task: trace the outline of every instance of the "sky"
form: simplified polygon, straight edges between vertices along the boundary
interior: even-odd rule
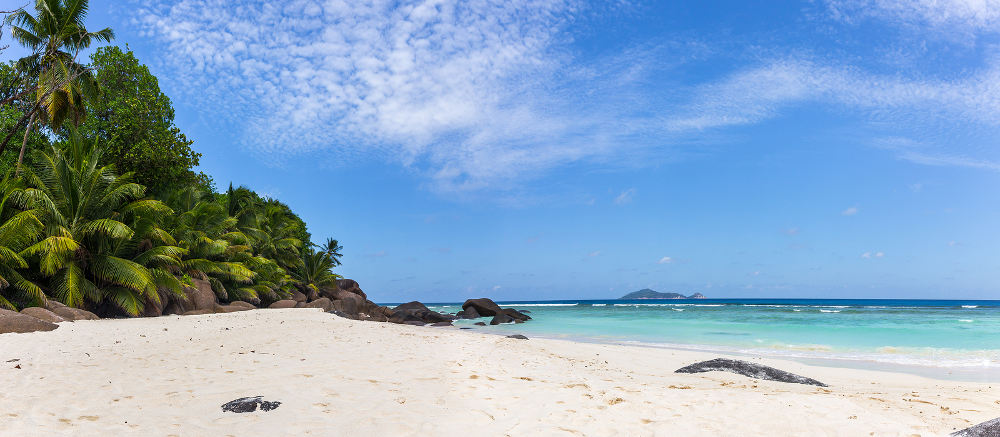
[[[305,219],[315,240],[337,237],[345,248],[340,274],[357,280],[372,300],[443,302],[485,296],[499,300],[613,298],[643,288],[713,297],[918,298],[1000,298],[1000,0],[869,0],[644,2],[551,0],[373,1],[91,0],[88,28],[113,27],[118,45],[128,45],[156,76],[177,110],[177,124],[203,155],[200,168],[224,188],[231,181],[286,202]]]

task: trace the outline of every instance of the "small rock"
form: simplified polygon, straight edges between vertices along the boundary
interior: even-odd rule
[[[506,338],[519,339],[523,340],[527,340],[529,338],[525,336],[520,334],[513,334],[515,335],[510,335],[506,336]]]
[[[475,323],[474,324],[474,325],[481,326],[486,326],[486,323],[484,322],[477,322]]]
[[[271,402],[262,400],[262,396],[256,396],[254,397],[246,397],[237,399],[226,403],[222,405],[222,410],[225,412],[242,413],[253,412],[259,409],[266,412],[278,408],[282,402],[275,401]]]

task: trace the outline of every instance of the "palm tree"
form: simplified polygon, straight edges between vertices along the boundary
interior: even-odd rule
[[[36,105],[26,114],[29,118],[17,165],[19,172],[29,134],[40,109],[45,112],[46,122],[53,129],[58,129],[68,117],[77,125],[85,117],[84,98],[96,95],[98,86],[91,70],[76,62],[76,56],[96,41],[110,42],[115,36],[110,27],[94,32],[89,32],[83,23],[87,14],[90,0],[36,0],[37,17],[22,9],[8,16],[6,20],[12,27],[12,36],[32,51],[31,55],[21,58],[18,62],[18,68],[30,75],[37,76],[35,95]]]
[[[332,270],[335,266],[335,260],[328,252],[320,250],[315,250],[310,247],[304,248],[301,252],[301,263],[293,272],[292,277],[296,280],[316,290],[320,287],[336,284],[336,279],[341,277],[333,273]]]
[[[37,167],[25,175],[32,187],[24,192],[38,203],[47,238],[21,251],[20,255],[36,259],[40,274],[49,278],[49,285],[54,296],[68,305],[77,307],[89,302],[97,306],[110,302],[129,315],[139,315],[147,302],[160,302],[157,286],[165,286],[177,293],[181,293],[179,281],[169,278],[169,265],[179,265],[183,249],[173,245],[172,238],[158,226],[159,220],[173,212],[164,204],[155,200],[142,199],[146,187],[130,182],[129,175],[117,176],[111,166],[98,167],[101,151],[95,142],[87,145],[72,129],[64,150],[56,146],[39,157]]]
[[[343,248],[336,239],[328,238],[325,243],[323,248],[324,248],[326,254],[328,254],[331,258],[334,266],[338,266],[342,265],[340,259],[343,255],[340,252]]]
[[[28,268],[28,263],[18,253],[35,242],[42,236],[43,224],[38,218],[39,210],[29,207],[29,202],[23,191],[21,180],[5,177],[0,183],[0,235],[0,308],[16,310],[18,306],[33,305],[42,305],[45,301],[45,294],[39,286],[24,278],[18,270]]]

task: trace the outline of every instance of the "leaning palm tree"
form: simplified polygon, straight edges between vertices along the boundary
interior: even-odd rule
[[[39,211],[31,207],[30,199],[25,196],[20,179],[5,177],[0,183],[0,307],[15,310],[20,306],[45,304],[45,295],[41,288],[23,276],[21,270],[26,269],[29,265],[19,252],[37,241],[42,235],[43,225],[38,217]]]
[[[24,191],[38,202],[47,237],[22,251],[21,255],[36,260],[41,276],[48,277],[52,295],[68,305],[81,306],[88,301],[96,307],[109,302],[131,316],[139,314],[147,302],[160,302],[157,286],[166,286],[180,293],[180,285],[158,269],[172,264],[179,265],[182,249],[173,245],[169,235],[158,229],[156,216],[167,216],[173,212],[160,201],[142,199],[146,187],[131,182],[128,175],[118,177],[111,166],[99,166],[101,151],[95,143],[87,144],[73,130],[64,149],[53,146],[49,152],[39,156],[37,167],[25,175],[33,188]]]
[[[17,67],[27,74],[37,77],[34,107],[26,114],[28,121],[17,164],[19,172],[27,143],[28,136],[40,111],[45,117],[45,123],[57,130],[67,118],[77,124],[85,118],[84,98],[95,96],[98,86],[91,70],[76,61],[77,55],[95,42],[110,42],[115,36],[109,27],[93,33],[88,31],[84,24],[90,0],[36,0],[37,17],[22,9],[8,16],[6,20],[12,27],[12,36],[33,53],[18,60]]]

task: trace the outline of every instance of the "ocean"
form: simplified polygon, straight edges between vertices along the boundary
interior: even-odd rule
[[[790,359],[815,364],[899,371],[932,377],[976,381],[1000,381],[1000,301],[945,300],[733,299],[577,300],[497,302],[502,306],[531,311],[532,320],[524,324],[475,327],[486,332],[524,334],[529,336],[718,352],[730,354]],[[430,309],[451,313],[461,310],[461,303],[427,304]],[[466,327],[479,320],[459,320],[455,326]]]

